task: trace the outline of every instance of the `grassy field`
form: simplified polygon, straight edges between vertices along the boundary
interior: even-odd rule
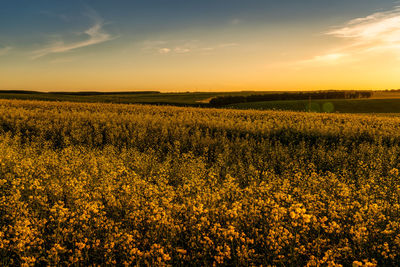
[[[205,106],[210,98],[218,96],[229,95],[250,95],[255,93],[250,91],[246,92],[206,92],[174,93],[161,93],[157,92],[151,93],[138,93],[132,92],[122,93],[104,93],[96,94],[96,93],[85,95],[85,92],[79,93],[51,93],[32,92],[26,91],[25,93],[11,92],[0,92],[0,99],[11,99],[30,100],[53,101],[85,102],[116,103],[135,104],[133,103],[146,104],[160,104],[175,105],[198,106]]]
[[[372,98],[379,99],[396,99],[400,98],[400,91],[398,90],[393,90],[389,91],[375,91]]]
[[[354,100],[311,100],[311,111],[316,112],[327,112],[350,113],[400,113],[400,99],[359,99]],[[278,101],[258,102],[234,104],[227,106],[227,108],[242,109],[271,110],[280,110],[303,111],[309,111],[309,100],[297,100],[295,101]]]
[[[340,264],[346,266],[398,266],[400,262],[400,117],[362,115],[210,109],[95,103],[82,103],[0,100],[0,265],[138,265],[207,266],[214,265],[247,266],[255,265],[298,266],[304,265],[315,266]]]
[[[50,93],[32,92],[26,91],[22,93],[0,91],[0,99],[40,100],[43,101],[58,101],[81,102],[104,103],[143,104],[182,106],[205,107],[210,107],[209,100],[214,97],[221,96],[245,96],[263,93],[278,93],[276,92],[255,92],[251,91],[237,92],[191,92],[181,93],[137,92],[103,93],[94,92],[90,93],[80,92],[82,93]],[[358,113],[400,113],[400,92],[381,91],[374,93],[371,99],[348,100],[312,100],[311,111],[319,112]],[[309,111],[309,100],[298,100],[292,101],[288,101],[277,101],[257,102],[233,104],[221,107],[223,108],[244,109],[275,110]]]

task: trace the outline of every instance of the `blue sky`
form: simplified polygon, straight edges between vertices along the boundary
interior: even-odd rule
[[[370,17],[376,14],[380,21],[397,15],[398,2],[383,0],[339,0],[335,1],[321,0],[289,1],[263,0],[204,0],[200,1],[176,0],[148,0],[144,1],[112,0],[72,0],[68,1],[54,0],[2,0],[0,12],[0,70],[8,75],[0,78],[0,89],[79,90],[98,89],[103,90],[126,89],[195,90],[283,89],[292,90],[307,88],[307,80],[311,79],[311,70],[306,71],[304,66],[293,67],[296,63],[329,59],[337,61],[350,53],[339,48],[350,39],[341,32],[326,34],[337,29],[343,29],[352,21]],[[328,72],[340,74],[339,67],[333,71],[331,64],[322,75],[328,79],[319,81],[321,89],[335,86]],[[358,83],[337,86],[342,88],[358,86],[364,88],[366,84]],[[377,55],[378,59],[368,59],[368,65],[382,60],[384,55]],[[385,20],[393,24],[390,29],[393,34],[397,20]],[[95,79],[96,73],[101,74],[103,82]],[[399,49],[391,41],[392,53]],[[369,27],[373,28],[378,21],[369,22]],[[25,83],[15,78],[26,76]],[[376,77],[380,80],[386,78],[393,81],[392,77]],[[308,82],[310,89],[318,85]],[[347,60],[341,68],[350,66]],[[274,72],[286,75],[268,75]],[[293,79],[292,83],[286,82],[288,78]],[[240,80],[238,74],[244,76]]]

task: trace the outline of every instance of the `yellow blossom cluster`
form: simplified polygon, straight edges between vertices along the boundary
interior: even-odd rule
[[[128,105],[43,102],[35,101],[0,100],[0,265],[40,266],[45,265],[119,265],[180,266],[184,265],[287,266],[391,266],[400,265],[400,117],[394,116],[321,114],[269,111],[248,111]]]

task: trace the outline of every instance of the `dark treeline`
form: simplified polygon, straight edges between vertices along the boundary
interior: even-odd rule
[[[107,92],[90,91],[68,92],[41,92],[37,91],[21,90],[0,90],[0,93],[7,94],[41,94],[68,95],[86,96],[105,95],[126,95],[147,94],[161,94],[161,92],[157,91],[127,91]]]
[[[321,99],[348,99],[369,98],[372,96],[373,92],[363,91],[324,91],[320,92],[310,92],[288,93],[278,93],[257,95],[241,96],[221,96],[213,98],[209,103],[214,106],[219,106],[231,104],[250,102],[272,101],[289,100],[296,100]]]
[[[159,94],[162,92],[156,91],[127,91],[109,92],[105,92],[89,91],[85,92],[83,91],[81,92],[49,92],[50,94],[63,95],[73,95],[84,96],[103,95],[127,95],[146,94]]]
[[[45,93],[37,91],[23,90],[0,90],[0,93],[9,94],[43,94]]]

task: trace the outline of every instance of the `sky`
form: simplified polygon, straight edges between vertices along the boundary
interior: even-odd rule
[[[0,90],[79,91],[112,91],[155,90],[168,92],[187,91],[239,91],[243,90],[282,91],[311,90],[400,89],[400,2],[390,0],[166,0],[0,0]]]

